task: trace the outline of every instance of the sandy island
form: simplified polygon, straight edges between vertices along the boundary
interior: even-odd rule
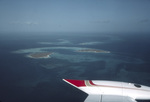
[[[53,52],[36,52],[38,53],[34,53],[27,55],[27,57],[34,58],[49,58],[52,53]]]
[[[83,49],[81,50],[77,50],[77,52],[86,52],[99,53],[110,53],[110,51],[101,50],[93,49]]]

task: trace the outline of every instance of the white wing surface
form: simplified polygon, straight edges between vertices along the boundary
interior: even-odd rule
[[[101,102],[101,95],[89,95],[85,100],[84,102]]]
[[[131,98],[126,96],[122,96],[110,95],[89,95],[85,100],[84,102],[137,102],[137,101]]]

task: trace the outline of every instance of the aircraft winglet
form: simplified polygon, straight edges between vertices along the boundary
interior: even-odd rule
[[[86,86],[85,83],[85,81],[83,80],[75,80],[67,79],[63,79],[64,81],[76,87],[82,87]]]

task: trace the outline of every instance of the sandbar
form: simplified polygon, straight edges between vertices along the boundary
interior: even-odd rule
[[[98,53],[110,53],[110,51],[101,50],[95,49],[80,49],[82,50],[77,50],[77,52],[85,52]]]
[[[28,55],[27,56],[27,57],[34,58],[49,58],[52,53],[53,52],[38,52],[36,53],[32,53]]]

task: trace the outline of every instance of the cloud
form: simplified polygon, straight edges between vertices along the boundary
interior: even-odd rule
[[[15,21],[11,22],[11,24],[15,24],[26,25],[38,25],[39,23],[38,22],[28,21],[22,21],[24,22],[18,21]]]
[[[28,22],[24,22],[24,24],[31,25],[37,25],[38,23],[37,22],[33,22],[27,21]]]
[[[92,23],[102,24],[106,24],[110,23],[110,20],[98,20],[96,21],[92,21]]]
[[[140,23],[146,23],[150,22],[150,20],[148,19],[143,19],[138,22]]]

